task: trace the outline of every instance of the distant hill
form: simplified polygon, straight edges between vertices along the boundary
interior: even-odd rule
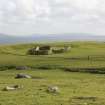
[[[11,36],[3,34],[0,34],[0,44],[5,44],[20,43],[24,43],[37,42],[41,41],[41,42],[45,41],[49,42],[54,41],[82,41],[80,40],[85,41],[105,41],[105,36],[99,36],[87,34],[76,34],[72,33],[74,34],[62,34],[54,35],[56,34],[46,35],[31,35],[27,37],[21,37]]]
[[[34,41],[35,40],[30,37],[20,37],[12,36],[1,34],[0,35],[0,44],[6,44],[19,43],[26,43]]]

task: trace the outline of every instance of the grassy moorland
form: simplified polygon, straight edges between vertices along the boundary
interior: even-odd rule
[[[105,43],[95,42],[74,42],[70,43],[54,43],[50,45],[53,46],[58,46],[56,47],[67,45],[72,47],[70,51],[65,53],[60,54],[56,54],[43,56],[31,56],[26,54],[28,50],[29,49],[36,45],[37,44],[30,44],[16,45],[12,45],[0,46],[0,66],[10,66],[25,65],[34,67],[38,68],[39,67],[48,67],[49,69],[51,68],[55,68],[59,69],[60,67],[77,68],[104,68],[105,66]]]
[[[0,48],[0,105],[105,105],[105,94],[104,96],[105,88],[105,43],[103,42],[72,42],[70,43],[54,43],[49,45],[53,46],[57,46],[58,47],[66,45],[71,46],[71,50],[68,52],[60,54],[49,55],[37,56],[28,55],[26,54],[28,49],[33,47],[37,44],[31,44],[9,45],[1,45]],[[4,86],[18,85],[16,84],[24,86],[22,87],[24,88],[14,91],[3,91]],[[17,79],[13,78],[19,73],[21,73],[28,74],[34,77],[40,77],[42,78],[24,79]],[[47,93],[46,90],[48,86],[53,86],[53,85],[59,87],[60,93],[58,94]],[[31,68],[28,70],[16,70],[16,66],[27,66]]]

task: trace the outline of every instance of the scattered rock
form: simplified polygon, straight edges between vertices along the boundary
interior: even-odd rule
[[[28,70],[30,68],[26,66],[18,66],[17,65],[16,70]]]
[[[33,77],[30,76],[25,74],[17,74],[16,78],[15,76],[16,79],[25,78],[29,79]]]
[[[56,86],[49,86],[47,90],[47,92],[52,93],[59,93],[60,92],[58,87]]]
[[[10,91],[19,89],[23,88],[23,86],[15,85],[13,86],[7,86],[2,90],[6,91]]]
[[[71,100],[70,98],[70,105],[103,105],[101,101],[102,99],[101,100],[97,97],[91,96],[74,96],[74,98],[73,96]]]
[[[74,97],[74,99],[85,100],[96,100],[98,98],[96,97],[90,97],[83,96],[79,97]]]

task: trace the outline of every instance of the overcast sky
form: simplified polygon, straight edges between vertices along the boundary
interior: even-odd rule
[[[44,34],[48,34],[66,33],[87,33],[99,35],[105,35],[105,0],[0,0],[0,33],[3,33],[15,35],[30,35],[36,33]]]

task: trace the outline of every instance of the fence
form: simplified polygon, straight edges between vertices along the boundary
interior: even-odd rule
[[[102,60],[105,61],[105,56],[103,55],[89,55],[87,56],[81,56],[71,57],[68,59],[75,60],[98,60],[96,61],[100,60],[98,61]]]

